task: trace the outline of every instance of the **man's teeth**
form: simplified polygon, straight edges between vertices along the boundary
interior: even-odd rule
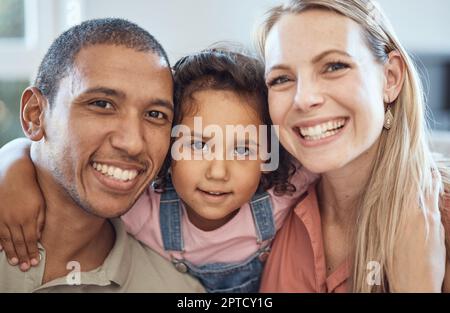
[[[107,165],[94,162],[92,166],[96,170],[106,176],[108,176],[121,181],[129,181],[134,179],[138,175],[138,171],[134,170],[124,170],[117,167]]]
[[[314,126],[315,127],[300,128],[300,132],[303,137],[308,140],[318,140],[326,138],[334,135],[338,133],[339,129],[345,125],[345,119],[339,119],[341,120],[329,121],[329,122]]]

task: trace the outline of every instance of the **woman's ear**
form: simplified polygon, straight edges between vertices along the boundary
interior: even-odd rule
[[[395,102],[399,95],[402,89],[404,83],[406,66],[404,61],[401,55],[398,51],[393,51],[388,55],[388,60],[384,66],[385,70],[384,72],[385,78],[384,95],[384,99],[385,103],[389,104]]]
[[[35,141],[39,141],[43,138],[45,134],[44,125],[44,114],[47,107],[48,103],[46,99],[42,94],[38,88],[34,87],[29,87],[22,93],[21,104],[21,120],[22,128],[25,134],[30,140]]]

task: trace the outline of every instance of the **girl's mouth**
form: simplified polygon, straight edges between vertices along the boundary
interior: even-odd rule
[[[231,192],[213,191],[208,191],[200,189],[197,189],[203,197],[210,201],[222,201],[227,197],[233,193]]]

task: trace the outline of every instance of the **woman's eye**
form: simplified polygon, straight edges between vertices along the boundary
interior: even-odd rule
[[[147,111],[148,117],[156,119],[163,119],[167,116],[165,114],[159,111],[149,111],[148,113]]]
[[[89,104],[103,109],[112,109],[113,107],[113,106],[110,102],[103,100],[98,100],[91,103]]]
[[[191,145],[192,149],[196,151],[202,151],[200,150],[207,151],[208,147],[207,143],[206,143],[202,141],[195,141],[191,143]]]
[[[250,149],[247,147],[237,147],[234,149],[234,153],[237,155],[246,156],[250,155]]]
[[[331,63],[327,65],[326,72],[334,72],[345,69],[349,68],[349,65],[341,62],[337,62],[335,63]]]
[[[281,76],[277,77],[268,81],[267,85],[270,87],[277,85],[280,85],[290,81],[290,79],[286,76]]]

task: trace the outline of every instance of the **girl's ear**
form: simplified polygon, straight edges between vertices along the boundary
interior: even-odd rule
[[[401,55],[398,51],[393,51],[388,55],[388,60],[384,66],[385,83],[384,90],[384,99],[385,103],[389,104],[395,102],[399,95],[402,89],[404,83],[405,77],[406,65]]]
[[[45,97],[41,93],[39,89],[35,87],[29,87],[23,92],[21,100],[21,120],[22,128],[25,134],[30,140],[35,141],[39,141],[45,136],[44,121],[44,113],[47,107],[48,103]]]

